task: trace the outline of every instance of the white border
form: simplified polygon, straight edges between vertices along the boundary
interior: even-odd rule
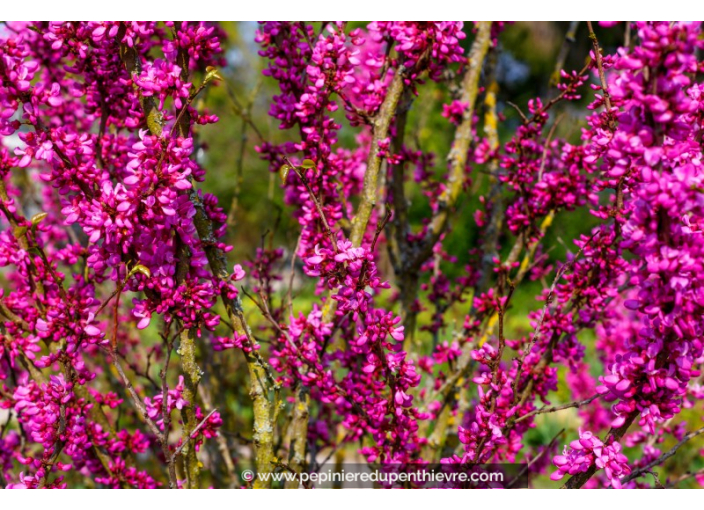
[[[17,2],[2,0],[2,19],[20,19],[42,17],[49,20],[64,19],[121,19],[125,17],[141,19],[168,19],[245,20],[263,20],[267,18],[320,20],[351,19],[396,19],[400,17],[411,20],[444,19],[500,19],[508,17],[518,20],[559,20],[607,17],[611,19],[681,19],[694,15],[693,3],[682,0],[669,0],[665,2],[612,0],[608,2],[552,0],[498,0],[490,2],[447,0],[418,1],[396,0],[358,0],[343,2],[324,0],[262,0],[258,2],[212,0],[195,2],[191,0],[126,0],[114,1],[84,0],[34,0],[30,2]]]
[[[2,508],[21,508],[31,501],[32,506],[44,504],[52,510],[81,510],[85,508],[104,510],[125,509],[125,504],[134,504],[138,509],[173,508],[204,510],[208,508],[258,510],[295,510],[299,508],[314,510],[491,510],[499,509],[536,510],[566,509],[575,510],[602,508],[636,508],[642,510],[676,504],[678,500],[677,496],[657,491],[584,490],[578,495],[568,491],[554,491],[549,494],[542,490],[504,491],[484,490],[466,491],[450,490],[439,493],[435,491],[383,490],[356,490],[352,493],[332,490],[292,491],[264,491],[240,490],[236,492],[220,490],[214,491],[164,491],[132,490],[116,491],[112,496],[98,491],[6,491],[2,493]],[[682,498],[681,503],[693,501]]]

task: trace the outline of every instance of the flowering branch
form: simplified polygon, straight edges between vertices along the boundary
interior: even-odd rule
[[[377,188],[379,171],[382,159],[380,155],[380,144],[387,139],[388,133],[398,105],[403,93],[406,68],[402,65],[397,70],[387,92],[383,103],[373,121],[373,136],[367,161],[367,168],[364,176],[362,197],[352,224],[352,230],[350,238],[354,246],[360,246],[375,204],[377,199]]]
[[[682,446],[693,438],[703,433],[704,433],[704,426],[688,433],[674,446],[669,450],[647,464],[633,471],[621,480],[621,484],[625,484],[635,479],[648,472],[653,468],[661,464],[676,454],[680,447]]]

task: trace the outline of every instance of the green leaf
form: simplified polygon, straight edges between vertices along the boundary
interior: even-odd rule
[[[206,71],[205,80],[204,78],[205,83],[208,83],[214,80],[223,80],[223,79],[219,73],[219,70],[216,68],[211,66],[207,66]]]
[[[280,167],[279,172],[280,178],[281,176],[282,183],[285,183],[289,172],[290,172],[291,168],[288,164],[285,164]]]
[[[48,215],[49,214],[45,212],[41,212],[34,215],[30,220],[33,226],[37,225],[45,219]]]
[[[144,266],[140,264],[132,268],[129,274],[131,276],[137,273],[140,273],[149,278],[151,277],[151,273],[149,269],[145,266]]]
[[[301,164],[300,166],[305,169],[317,168],[316,162],[310,159],[304,159]]]

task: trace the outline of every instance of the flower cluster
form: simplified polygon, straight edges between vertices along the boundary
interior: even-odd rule
[[[562,479],[567,474],[572,475],[587,471],[591,465],[596,465],[599,469],[603,469],[613,488],[622,489],[620,479],[631,473],[627,457],[622,453],[620,444],[616,442],[605,444],[590,432],[580,432],[580,438],[571,442],[569,450],[566,446],[563,455],[554,457],[553,461],[559,470],[551,475],[551,479],[556,480]]]
[[[87,385],[103,373],[101,350],[112,350],[111,356],[122,359],[137,340],[118,326],[123,323],[145,328],[156,313],[168,324],[198,332],[216,327],[220,317],[210,312],[220,292],[221,282],[208,270],[204,244],[194,224],[198,206],[214,221],[222,220],[215,198],[194,189],[194,182],[203,180],[204,172],[192,157],[194,146],[192,126],[218,120],[200,113],[193,108],[194,80],[210,66],[221,64],[218,28],[203,22],[159,25],[154,22],[55,22],[11,24],[0,38],[0,102],[2,109],[0,131],[6,142],[16,136],[14,158],[2,149],[2,188],[3,233],[0,240],[0,263],[13,283],[13,289],[3,293],[3,308],[12,318],[3,329],[1,352],[7,352],[9,364],[1,363],[0,374],[23,374],[2,406],[12,409],[29,442],[16,446],[16,458],[26,469],[21,475],[6,463],[4,477],[12,487],[60,487],[61,477],[53,478],[52,471],[76,471],[102,485],[113,487],[155,487],[161,484],[134,463],[134,455],[145,451],[157,438],[115,427],[110,411],[122,402],[111,393],[102,393]],[[8,174],[13,167],[30,170],[41,187],[41,195],[23,203]],[[148,419],[163,420],[160,395],[143,403],[149,408]],[[213,437],[218,418],[213,414],[198,437]],[[39,199],[40,212],[27,220],[28,202]],[[184,407],[182,399],[174,397],[177,404],[166,406],[167,412]],[[114,327],[109,327],[105,311],[114,310]],[[131,293],[134,306],[120,297]],[[220,227],[212,235],[222,236]]]

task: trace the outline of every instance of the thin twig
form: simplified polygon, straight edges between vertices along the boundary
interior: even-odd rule
[[[315,206],[325,230],[329,237],[332,245],[335,251],[338,251],[336,238],[327,220],[321,205],[317,197],[313,191],[305,175],[298,166],[293,164],[287,157],[284,157],[286,164],[292,168],[301,181],[302,181],[315,205]]]
[[[668,459],[675,455],[679,448],[693,438],[703,433],[704,433],[704,426],[687,434],[674,446],[669,450],[643,467],[637,469],[622,479],[621,480],[622,485],[631,481],[645,473],[649,472],[652,468],[661,464]]]
[[[549,407],[545,406],[539,409],[533,411],[522,416],[515,420],[515,423],[518,423],[528,418],[536,415],[555,412],[571,408],[579,408],[590,403],[595,400],[601,396],[600,394],[596,394],[589,398],[581,401],[577,401],[562,405]]]
[[[538,182],[542,181],[543,172],[547,159],[549,152],[550,144],[555,131],[558,125],[564,116],[563,114],[558,116],[551,127],[545,142],[538,175]]]
[[[545,454],[553,448],[558,438],[565,432],[564,428],[556,434],[548,445],[542,450],[524,467],[521,470],[518,474],[505,488],[508,489],[512,488],[521,478],[525,474],[529,471],[532,466]]]
[[[704,476],[704,468],[694,471],[690,471],[682,475],[674,480],[667,483],[666,488],[672,488],[682,482],[695,477]]]
[[[523,112],[518,105],[510,101],[505,102],[513,108],[514,108],[521,118],[523,120],[524,124],[528,124],[530,121],[526,115]]]
[[[615,130],[615,125],[612,113],[612,105],[603,67],[603,63],[600,46],[597,38],[594,32],[591,21],[586,21],[589,32],[589,37],[592,41],[598,72],[605,104],[609,127],[612,132]]]
[[[181,445],[176,449],[171,457],[170,462],[173,463],[174,459],[178,456],[191,439],[195,437],[200,429],[203,427],[208,420],[217,410],[217,408],[215,408],[208,413],[208,414],[194,429]]]
[[[131,382],[127,377],[115,354],[111,354],[112,363],[119,375],[127,391],[135,406],[141,414],[144,420],[152,432],[160,442],[163,439],[162,434],[157,424],[150,418],[145,406],[138,394],[136,392]]]

